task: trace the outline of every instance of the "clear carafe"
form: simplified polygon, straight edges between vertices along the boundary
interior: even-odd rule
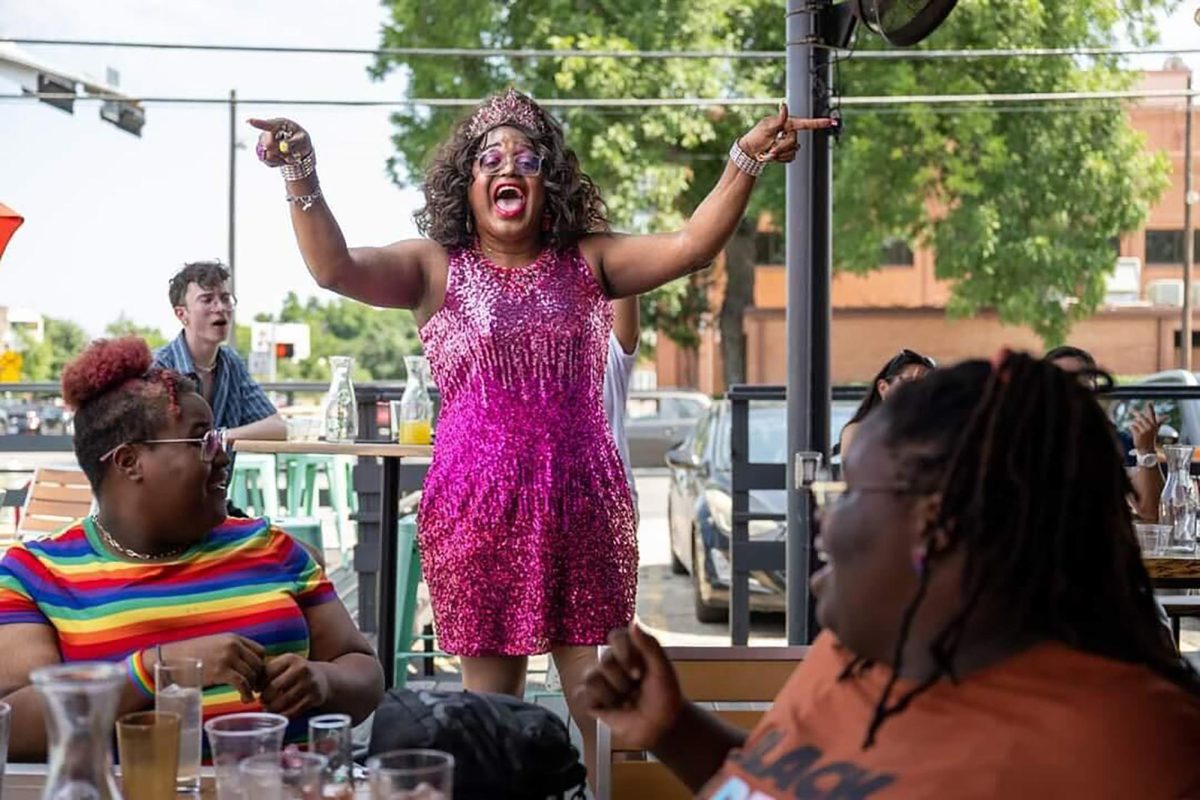
[[[352,380],[353,358],[346,356],[334,356],[329,358],[332,374],[330,386],[326,401],[324,434],[327,441],[338,443],[349,443],[356,440],[358,433],[358,409]]]
[[[1160,499],[1159,514],[1159,523],[1170,527],[1166,549],[1169,554],[1193,554],[1196,545],[1197,491],[1190,474],[1193,452],[1193,447],[1189,445],[1168,445],[1163,448],[1166,458],[1168,473]]]
[[[433,404],[429,389],[431,381],[428,360],[423,356],[405,356],[407,376],[405,389],[400,401],[396,435],[398,443],[416,445],[430,445],[432,440]]]
[[[122,796],[113,774],[112,744],[116,711],[125,679],[125,671],[121,665],[113,663],[74,662],[44,667],[33,671],[30,677],[45,706],[48,747],[47,775],[41,800],[120,800]]]

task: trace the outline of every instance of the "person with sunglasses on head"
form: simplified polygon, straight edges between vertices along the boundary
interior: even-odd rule
[[[1142,410],[1131,408],[1130,431],[1123,431],[1113,427],[1111,433],[1115,438],[1125,466],[1129,473],[1134,491],[1129,499],[1140,522],[1157,522],[1159,514],[1159,504],[1165,481],[1158,454],[1158,433],[1164,421],[1158,417],[1152,403],[1147,402]],[[1074,346],[1064,345],[1049,350],[1043,358],[1046,362],[1076,376],[1083,386],[1093,391],[1097,389],[1097,376],[1101,374],[1092,353]]]
[[[382,668],[321,568],[305,548],[264,520],[227,518],[225,496],[229,462],[210,409],[189,378],[154,365],[145,341],[131,337],[93,342],[62,374],[63,398],[75,411],[74,452],[96,495],[96,513],[60,533],[10,547],[0,562],[0,691],[12,708],[9,760],[44,759],[46,747],[43,707],[29,681],[30,670],[55,663],[85,660],[123,662],[128,678],[118,705],[121,713],[154,707],[154,665],[159,659],[196,658],[204,662],[204,717],[263,709],[289,717],[288,741],[304,741],[310,714],[341,711],[359,722],[375,709],[383,695]]]
[[[635,296],[706,267],[717,257],[743,218],[757,175],[772,162],[791,162],[806,132],[832,127],[830,119],[797,119],[782,106],[735,141],[719,181],[678,232],[626,236],[610,231],[601,195],[566,142],[561,123],[530,98],[511,89],[490,97],[455,126],[426,169],[423,185],[425,205],[415,216],[424,237],[380,247],[348,247],[318,178],[312,136],[291,119],[256,120],[259,159],[283,173],[292,221],[304,260],[318,285],[375,306],[412,308],[442,401],[436,443],[418,514],[421,557],[441,649],[460,657],[466,689],[522,695],[529,656],[552,651],[565,687],[575,687],[609,629],[633,618],[637,574],[637,543],[631,494],[602,407],[602,381],[615,299]],[[576,713],[581,722],[586,756],[592,757],[592,728]]]
[[[898,354],[884,364],[871,383],[868,393],[852,417],[842,429],[836,451],[844,457],[850,444],[854,439],[859,426],[868,415],[883,403],[893,389],[908,382],[920,379],[936,368],[936,362],[931,358],[909,349],[902,349]]]
[[[888,402],[863,422],[857,445],[846,453],[844,484],[817,484],[822,565],[811,581],[821,633],[755,730],[747,735],[684,700],[672,668],[655,639],[637,627],[614,632],[600,666],[587,675],[580,699],[628,746],[648,748],[702,798],[860,797],[876,800],[1064,797],[1200,798],[1200,676],[1177,652],[1169,633],[1160,623],[1125,497],[1130,487],[1118,454],[1108,443],[1106,418],[1087,390],[1055,367],[1030,355],[1003,353],[994,362],[968,361],[898,388]]]

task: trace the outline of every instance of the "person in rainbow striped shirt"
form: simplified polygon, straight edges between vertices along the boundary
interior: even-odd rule
[[[10,760],[43,759],[46,745],[42,706],[29,683],[30,670],[65,660],[124,661],[130,678],[120,700],[120,713],[146,708],[153,704],[153,665],[158,658],[191,657],[204,661],[204,719],[228,713],[264,709],[290,717],[288,740],[303,740],[311,713],[342,712],[361,722],[379,704],[384,691],[381,665],[310,552],[265,520],[225,518],[229,461],[209,407],[187,377],[152,365],[152,354],[143,340],[131,338],[93,342],[63,373],[63,399],[76,410],[74,451],[97,496],[97,512],[59,534],[13,546],[0,561],[0,692],[12,707]]]

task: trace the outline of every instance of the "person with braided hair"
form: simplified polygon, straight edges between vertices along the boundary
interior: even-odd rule
[[[969,361],[901,387],[864,422],[844,464],[846,484],[815,486],[821,510],[819,546],[826,563],[812,581],[822,631],[772,707],[749,737],[686,702],[658,643],[639,628],[615,631],[603,660],[585,679],[582,702],[623,741],[647,747],[704,798],[840,797],[849,798],[1200,797],[1200,677],[1180,656],[1158,618],[1149,577],[1142,562],[1126,497],[1131,488],[1100,406],[1076,377],[1039,358],[1005,352],[993,362]]]

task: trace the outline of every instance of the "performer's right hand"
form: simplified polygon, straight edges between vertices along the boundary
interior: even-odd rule
[[[261,131],[256,147],[256,153],[261,161],[271,167],[276,167],[297,162],[313,151],[313,146],[310,138],[306,131],[294,121],[284,118],[260,119],[252,118],[247,121],[251,126]]]
[[[652,749],[674,725],[685,702],[676,674],[657,640],[634,623],[627,629],[615,629],[608,637],[609,646],[598,664],[585,675],[583,683],[576,691],[576,696],[594,717],[609,727],[615,736],[634,747]]]

